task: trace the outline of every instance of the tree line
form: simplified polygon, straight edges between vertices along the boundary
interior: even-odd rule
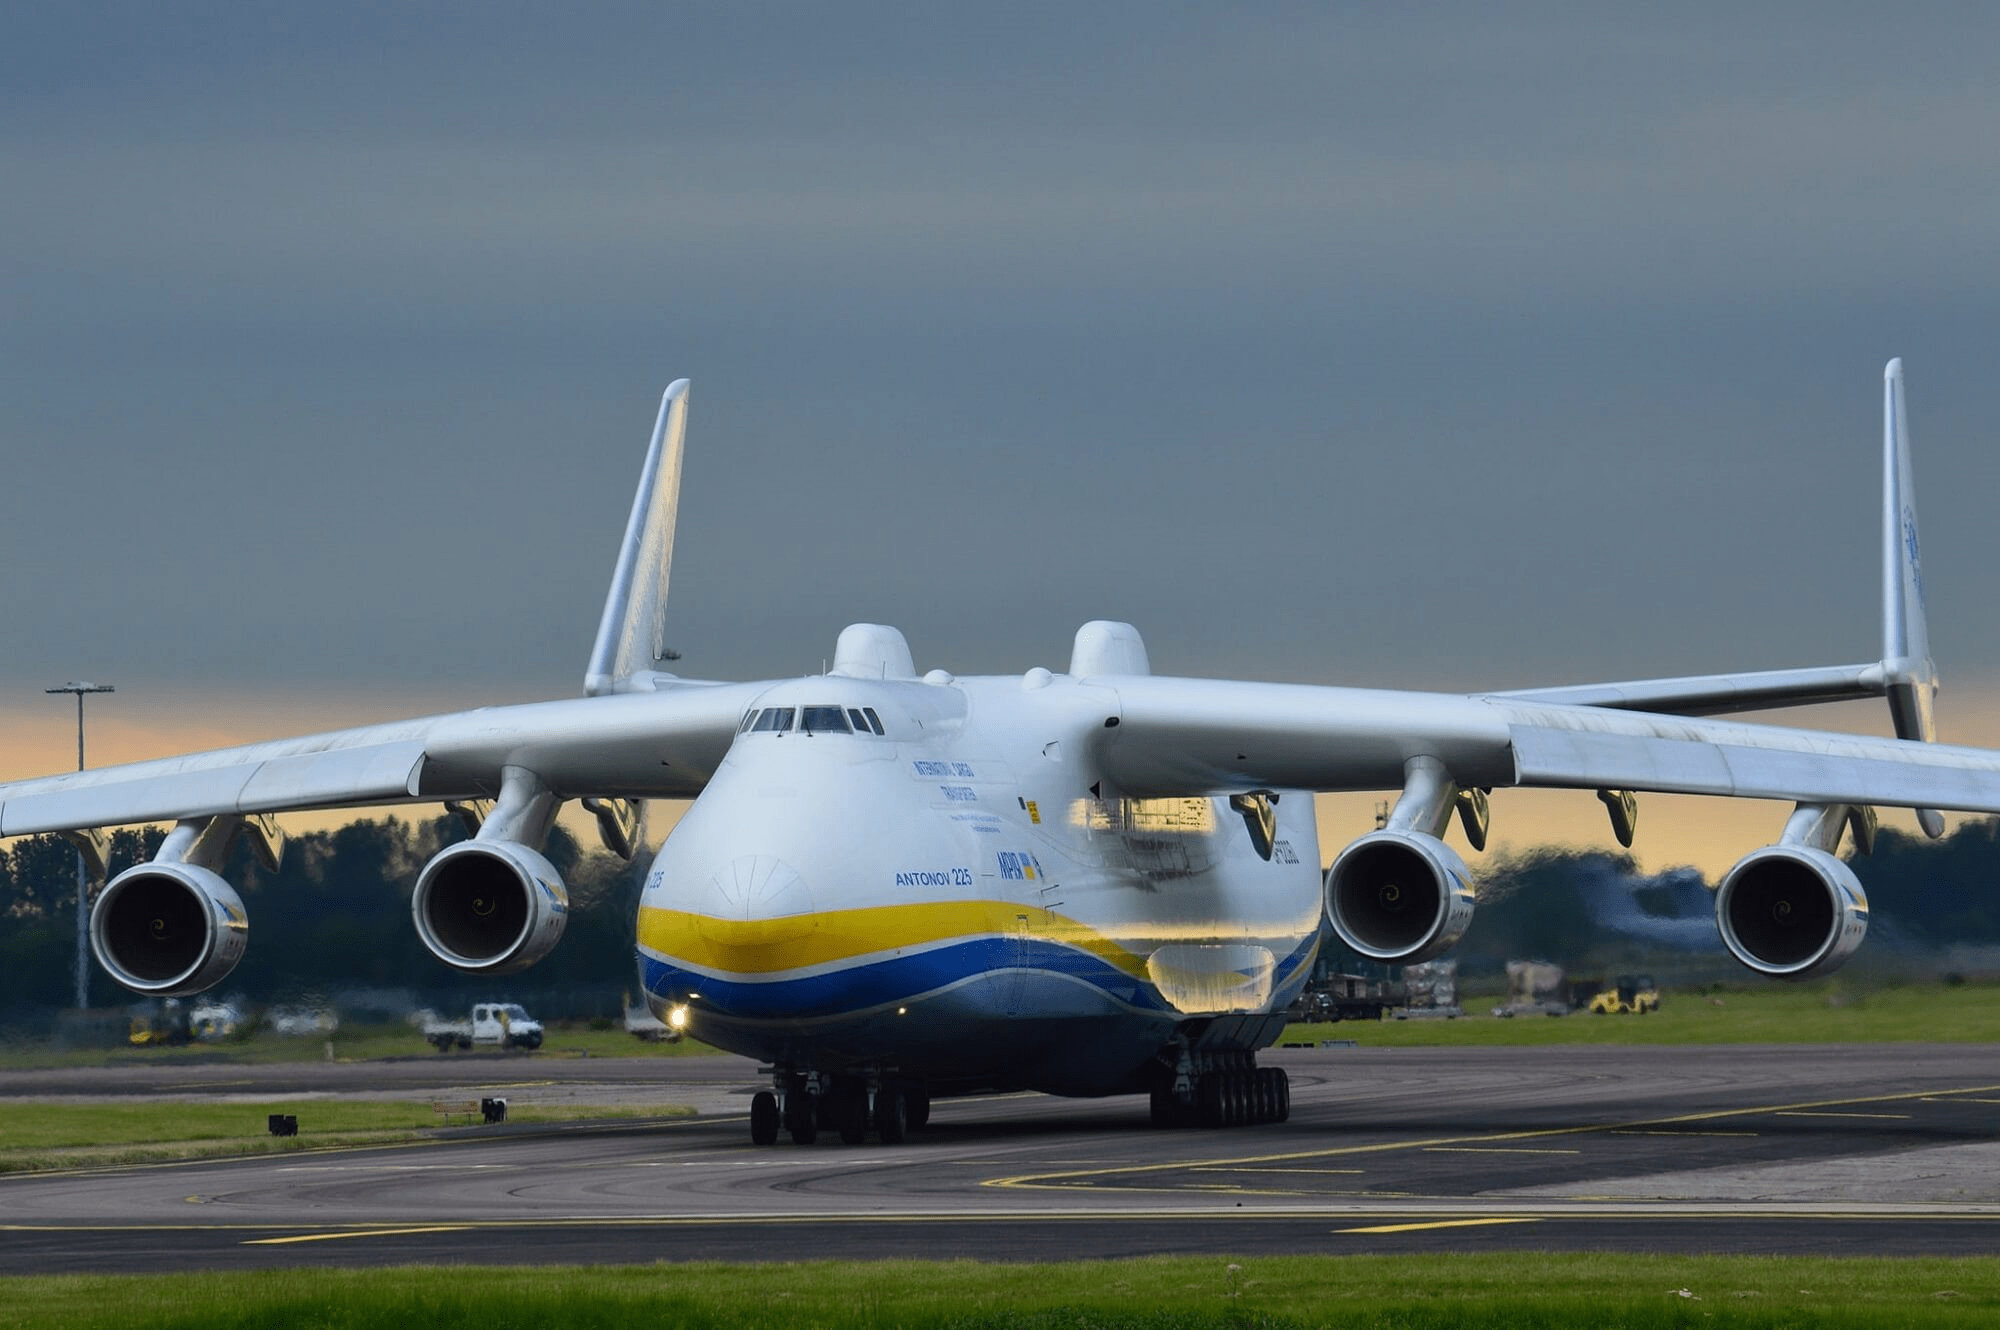
[[[587,851],[561,826],[552,830],[545,853],[570,888],[571,912],[564,937],[550,955],[532,969],[499,979],[470,979],[433,958],[417,939],[408,908],[417,875],[430,856],[467,834],[454,816],[373,819],[292,837],[277,872],[266,870],[240,841],[221,874],[241,892],[251,923],[251,943],[242,962],[220,989],[262,1003],[293,1001],[361,988],[411,990],[440,1005],[553,992],[594,994],[596,1008],[607,1011],[634,983],[634,929],[642,870],[601,851]],[[1498,971],[1508,959],[1542,958],[1566,965],[1636,965],[1674,956],[1724,956],[1710,919],[1710,884],[1692,869],[1640,875],[1630,857],[1596,850],[1547,848],[1488,860],[1480,869],[1480,907],[1456,954],[1467,973]],[[1938,843],[1885,828],[1871,856],[1849,858],[1871,901],[1871,936],[1860,957],[1918,959],[2000,944],[2000,818],[1968,821]],[[75,852],[60,837],[36,835],[0,848],[0,1007],[52,1008],[69,1005],[74,944]],[[110,836],[112,874],[152,857],[163,837],[159,829],[125,830]],[[91,995],[95,1004],[120,1005],[132,998],[92,964]]]
[[[365,819],[337,828],[291,836],[276,873],[265,869],[241,836],[219,874],[240,892],[250,923],[250,942],[242,961],[217,990],[258,1004],[318,1000],[352,989],[414,990],[424,1001],[450,1005],[557,990],[600,993],[596,1007],[607,1011],[634,983],[634,929],[642,870],[600,850],[586,852],[562,826],[552,829],[543,853],[568,885],[571,909],[564,935],[551,954],[529,970],[498,978],[470,978],[436,960],[417,939],[409,904],[419,870],[441,848],[467,836],[461,821],[448,815],[425,820]],[[8,1008],[69,1006],[72,1000],[76,880],[75,850],[58,836],[18,838],[0,853],[0,1004]],[[160,830],[120,830],[110,837],[110,875],[152,857],[164,836]],[[117,1006],[135,999],[92,963],[92,1003]]]

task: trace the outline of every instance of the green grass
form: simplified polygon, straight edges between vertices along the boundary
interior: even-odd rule
[[[1490,1016],[1495,1000],[1465,999],[1466,1016],[1455,1020],[1354,1021],[1287,1026],[1283,1042],[1353,1039],[1363,1047],[1536,1046],[1555,1044],[1669,1044],[1926,1042],[2000,1043],[2000,985],[1913,984],[1870,988],[1832,981],[1808,986],[1772,984],[1719,991],[1665,991],[1660,1011],[1642,1015]]]
[[[207,1064],[259,1065],[326,1060],[327,1037],[280,1037],[264,1031],[246,1037],[180,1047],[93,1049],[60,1049],[37,1044],[0,1046],[0,1070],[27,1070],[103,1066]],[[646,1043],[618,1029],[592,1030],[580,1024],[550,1027],[541,1050],[508,1052],[512,1058],[667,1058],[713,1054],[717,1050],[693,1040],[670,1043]],[[466,1053],[437,1053],[412,1026],[390,1025],[342,1027],[331,1038],[335,1061],[368,1061],[392,1058],[433,1058],[443,1062]],[[500,1051],[480,1045],[470,1052],[484,1054]]]
[[[293,1099],[267,1102],[160,1101],[60,1104],[0,1102],[0,1173],[260,1153],[275,1153],[333,1146],[381,1145],[419,1139],[448,1121],[432,1109],[430,1100],[407,1102]],[[683,1106],[617,1107],[509,1104],[509,1122],[546,1122],[686,1116],[693,1111]],[[299,1136],[280,1138],[268,1135],[267,1114],[285,1113],[299,1118]],[[452,1116],[450,1125],[467,1124],[466,1116]]]
[[[314,1269],[134,1276],[67,1276],[0,1279],[0,1325],[22,1327],[215,1327],[225,1330],[278,1327],[506,1330],[550,1326],[628,1330],[632,1327],[1038,1327],[1394,1327],[1398,1330],[1458,1327],[1973,1327],[2000,1319],[2000,1263],[1992,1259],[1843,1259],[1483,1253],[1451,1256],[1200,1257],[1023,1265],[902,1261],[768,1265],[666,1264],[645,1267]]]

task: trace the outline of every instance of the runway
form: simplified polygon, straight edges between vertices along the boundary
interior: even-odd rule
[[[1277,1050],[1264,1058],[1292,1075],[1293,1120],[1282,1125],[1218,1131],[1150,1129],[1143,1099],[1070,1101],[1027,1095],[938,1102],[930,1127],[904,1146],[751,1146],[744,1117],[756,1069],[740,1059],[416,1061],[380,1064],[10,1074],[0,1094],[57,1100],[86,1093],[232,1096],[493,1092],[582,1103],[693,1104],[699,1117],[571,1126],[451,1129],[420,1145],[0,1178],[0,1273],[446,1262],[514,1263],[925,1257],[1037,1260],[1179,1253],[1231,1255],[1509,1249],[1901,1255],[1988,1254],[2000,1249],[2000,1053],[1981,1045],[1902,1045],[1806,1047]],[[310,1140],[310,1097],[297,1113]]]

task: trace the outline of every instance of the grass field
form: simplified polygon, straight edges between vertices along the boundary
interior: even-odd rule
[[[1716,991],[1666,991],[1660,1011],[1643,1015],[1527,1016],[1503,1019],[1489,1015],[1493,1002],[1465,1001],[1468,1014],[1458,1020],[1426,1019],[1345,1022],[1288,1026],[1283,1042],[1353,1039],[1365,1047],[1403,1047],[1598,1044],[1841,1043],[1918,1041],[1979,1043],[2000,1042],[2000,985],[1911,984],[1870,988],[1830,980],[1810,985],[1761,984]]]
[[[0,1173],[150,1161],[292,1151],[333,1146],[381,1145],[416,1139],[447,1123],[426,1100],[406,1102],[290,1099],[270,1102],[156,1101],[61,1104],[0,1102]],[[692,1113],[684,1106],[609,1107],[582,1105],[510,1105],[509,1122],[550,1122],[586,1119],[673,1117]],[[299,1136],[280,1138],[268,1135],[267,1116],[278,1112],[299,1118]],[[459,1115],[448,1122],[463,1125],[469,1119]]]
[[[2000,1263],[1986,1259],[1846,1259],[1514,1254],[1413,1257],[1177,1258],[1026,1265],[911,1262],[497,1269],[288,1270],[237,1274],[19,1278],[0,1281],[0,1325],[25,1328],[278,1327],[509,1330],[513,1327],[793,1327],[1113,1328],[1366,1327],[1588,1327],[1974,1327],[2000,1319]]]
[[[1492,999],[1466,999],[1467,1015],[1457,1020],[1361,1021],[1288,1026],[1283,1041],[1316,1043],[1322,1039],[1354,1039],[1363,1046],[1540,1045],[1569,1043],[1624,1044],[1931,1042],[2000,1043],[2000,984],[1916,983],[1873,986],[1836,978],[1804,985],[1751,982],[1727,989],[1667,990],[1660,1011],[1642,1016],[1491,1017]],[[59,1050],[36,1046],[0,1046],[0,1070],[112,1065],[257,1064],[324,1060],[328,1040],[259,1035],[245,1040],[157,1049]],[[693,1040],[661,1045],[642,1042],[621,1031],[558,1027],[541,1050],[506,1055],[520,1060],[578,1058],[670,1058],[714,1053],[714,1049]],[[437,1054],[407,1025],[342,1028],[332,1039],[334,1058],[341,1061],[428,1057],[443,1062],[462,1054]]]
[[[465,1054],[435,1052],[416,1029],[403,1024],[344,1027],[327,1037],[280,1037],[267,1032],[210,1043],[196,1043],[181,1047],[93,1049],[61,1049],[39,1045],[0,1045],[0,1070],[25,1070],[70,1067],[216,1063],[249,1065],[326,1060],[329,1041],[336,1061],[365,1061],[392,1058],[433,1058],[442,1062]],[[714,1053],[711,1047],[688,1039],[673,1043],[646,1043],[618,1029],[601,1030],[561,1025],[552,1027],[541,1050],[508,1053],[516,1058],[666,1058]],[[480,1048],[472,1051],[483,1055],[495,1050]]]

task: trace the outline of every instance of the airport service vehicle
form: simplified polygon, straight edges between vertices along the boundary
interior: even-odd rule
[[[1651,975],[1619,975],[1614,985],[1599,992],[1590,1000],[1589,1011],[1593,1014],[1644,1014],[1658,1010],[1661,996]]]
[[[476,1044],[511,1048],[537,1049],[543,1041],[543,1027],[518,1004],[483,1003],[474,1005],[468,1020],[449,1022],[431,1019],[423,1022],[424,1037],[440,1052],[470,1048]]]
[[[0,785],[0,836],[173,821],[155,859],[123,871],[101,891],[89,925],[95,955],[116,980],[141,994],[195,994],[221,981],[243,953],[249,925],[239,896],[216,872],[239,834],[272,861],[282,847],[276,812],[409,801],[447,804],[477,830],[423,866],[410,903],[419,938],[444,964],[481,976],[520,970],[556,946],[568,914],[566,888],[541,849],[559,805],[580,800],[614,852],[635,853],[640,800],[693,800],[650,866],[635,925],[648,1007],[707,1043],[761,1060],[770,1080],[750,1103],[753,1141],[815,1140],[822,1124],[899,1141],[938,1095],[1011,1088],[1080,1096],[1148,1094],[1158,1124],[1282,1121],[1290,1104],[1283,1072],[1256,1066],[1313,967],[1323,913],[1346,948],[1373,963],[1415,965],[1447,953],[1474,919],[1476,889],[1449,830],[1484,848],[1493,791],[1520,786],[1595,792],[1620,843],[1630,845],[1640,794],[1656,791],[1794,801],[1773,843],[1746,854],[1714,893],[1721,941],[1750,970],[1786,979],[1832,971],[1863,942],[1869,908],[1858,879],[1835,854],[1848,832],[1866,842],[1876,806],[1909,808],[1930,835],[1943,831],[1938,809],[2000,812],[2000,752],[1932,744],[1934,694],[1900,361],[1884,374],[1883,628],[1879,657],[1857,664],[1466,694],[1161,676],[1135,626],[1101,619],[1079,628],[1065,666],[978,677],[918,666],[900,630],[863,622],[842,630],[823,675],[737,683],[676,677],[662,631],[690,392],[684,379],[665,391],[579,698],[440,715]],[[1729,712],[1886,697],[1897,739],[1732,722]],[[1401,791],[1383,826],[1340,848],[1322,875],[1314,791]]]

